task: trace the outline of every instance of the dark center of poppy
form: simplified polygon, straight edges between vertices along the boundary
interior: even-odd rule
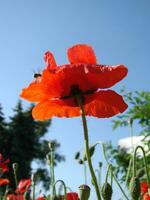
[[[60,98],[63,99],[74,98],[74,101],[77,106],[78,106],[78,102],[77,99],[80,98],[80,100],[82,103],[83,105],[85,103],[85,99],[84,95],[88,95],[94,93],[97,89],[90,90],[84,91],[81,90],[79,86],[80,85],[75,85],[77,84],[73,85],[72,85],[70,89],[70,92],[68,96],[64,96]]]

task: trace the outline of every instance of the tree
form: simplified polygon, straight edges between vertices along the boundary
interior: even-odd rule
[[[113,121],[113,129],[120,127],[130,126],[132,132],[133,125],[136,123],[139,127],[139,131],[138,135],[142,135],[144,136],[143,140],[143,144],[147,146],[146,155],[147,155],[148,167],[150,170],[150,140],[146,140],[150,135],[150,92],[143,91],[139,92],[135,91],[137,92],[133,92],[125,93],[124,96],[125,100],[129,103],[129,108],[126,113],[121,115],[117,117],[117,119]],[[119,179],[124,182],[126,178],[126,176],[128,169],[129,164],[132,154],[124,148],[122,148],[118,146],[113,146],[111,142],[106,144],[106,147],[107,155],[113,164],[117,176],[121,178]],[[137,161],[141,180],[143,179],[144,181],[146,173],[140,173],[144,166],[143,163],[143,159],[140,157],[138,157]]]
[[[36,121],[32,118],[31,110],[32,110],[33,105],[32,105],[28,108],[25,110],[23,109],[21,101],[19,101],[16,106],[14,110],[14,116],[11,117],[9,122],[8,122],[6,128],[4,125],[5,124],[2,119],[5,135],[1,130],[0,136],[1,135],[0,145],[1,153],[10,159],[10,171],[8,175],[11,182],[11,186],[14,190],[14,178],[12,166],[13,162],[18,164],[18,168],[17,173],[18,181],[21,179],[25,178],[29,178],[31,175],[32,167],[31,169],[31,164],[33,160],[37,160],[39,164],[40,167],[37,169],[39,177],[38,180],[43,180],[47,182],[49,181],[48,171],[47,173],[46,169],[42,168],[42,163],[46,162],[44,161],[48,152],[48,145],[45,140],[41,140],[42,136],[44,136],[48,129],[51,123],[51,120],[46,121],[42,122]],[[55,140],[56,147],[55,150],[55,162],[57,165],[57,162],[61,161],[65,158],[64,157],[56,153],[57,148],[60,146]]]

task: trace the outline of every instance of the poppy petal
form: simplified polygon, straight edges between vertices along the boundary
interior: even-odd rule
[[[35,81],[30,84],[29,85],[27,88],[22,89],[20,96],[21,97],[28,100],[29,101],[34,102],[38,102],[46,98],[48,95],[43,89],[41,83],[39,83]]]
[[[96,64],[97,62],[95,54],[92,48],[93,47],[88,46],[90,45],[83,44],[80,44],[76,45],[68,49],[67,53],[69,62],[72,64],[82,63],[87,64]]]
[[[32,111],[32,116],[37,120],[45,120],[49,119],[54,116],[61,117],[73,117],[80,116],[80,111],[79,107],[71,106],[69,106],[73,104],[70,99],[68,100],[49,100],[41,102],[34,107]]]
[[[44,55],[44,59],[46,63],[46,69],[51,70],[49,71],[54,70],[58,67],[57,66],[55,59],[53,55],[50,51],[47,51]]]
[[[6,178],[0,178],[0,186],[9,184],[9,180]]]
[[[24,193],[30,186],[31,184],[31,180],[29,179],[24,179],[20,180],[20,181],[17,187],[16,192],[20,193]]]
[[[88,66],[88,71],[87,78],[89,82],[92,86],[96,88],[100,88],[102,89],[111,87],[116,84],[116,83],[120,81],[127,75],[128,71],[127,67],[123,65],[108,66],[104,65],[98,65],[96,66]]]
[[[79,64],[73,64],[71,65],[65,65],[58,67],[58,68],[57,72],[53,74],[48,71],[49,70],[44,70],[42,76],[42,81],[43,85],[48,88],[47,89],[48,93],[51,93],[51,96],[56,97],[61,97],[65,96],[70,95],[71,87],[75,85],[78,85],[80,89],[84,92],[86,92],[90,90],[96,90],[99,88],[108,88],[112,86],[116,83],[118,82],[126,76],[128,71],[126,67],[122,65],[110,66],[99,65]]]
[[[87,98],[90,103],[85,104],[85,107],[84,107],[86,115],[93,116],[101,118],[106,118],[111,117],[119,113],[120,113],[124,112],[127,108],[128,106],[124,101],[122,97],[123,96],[121,96],[115,92],[111,90],[106,90],[108,91],[100,91],[88,96]]]
[[[148,186],[147,182],[143,182],[145,181],[141,182],[140,183],[141,193],[145,193],[148,192]]]

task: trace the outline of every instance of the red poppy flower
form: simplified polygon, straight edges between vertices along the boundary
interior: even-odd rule
[[[147,192],[145,195],[144,193],[143,200],[150,200],[150,196]]]
[[[147,183],[143,181],[144,182],[140,182],[141,191],[142,195],[143,193],[147,193],[148,191],[148,184]]]
[[[20,194],[8,194],[6,199],[9,200],[24,200],[24,195]]]
[[[30,186],[31,184],[31,180],[29,179],[24,179],[20,180],[20,181],[17,187],[16,192],[17,193],[23,194],[23,193],[27,191],[27,190]]]
[[[39,197],[35,200],[45,200],[45,198],[43,197]]]
[[[74,192],[69,192],[71,193],[67,193],[66,196],[67,200],[79,200],[78,194]]]
[[[8,159],[4,161],[3,162],[3,157],[1,153],[0,154],[0,169],[2,172],[6,172],[10,170],[9,169],[7,165],[9,163],[9,159]]]
[[[54,116],[61,117],[73,117],[80,116],[80,109],[77,102],[76,97],[80,96],[81,99],[84,106],[85,114],[91,116],[99,117],[100,118],[111,117],[126,110],[127,104],[123,100],[122,96],[111,90],[104,90],[111,87],[124,78],[127,74],[128,70],[124,65],[109,66],[97,64],[96,57],[93,50],[90,46],[86,45],[79,44],[74,46],[68,50],[68,57],[70,64],[63,65],[58,67],[53,56],[49,51],[45,55],[46,67],[42,74],[39,78],[34,80],[28,87],[23,89],[20,96],[32,102],[36,102],[37,104],[34,108],[32,112],[34,118],[38,120],[45,120],[50,118]]]
[[[7,185],[9,184],[9,180],[6,178],[0,178],[0,186]]]

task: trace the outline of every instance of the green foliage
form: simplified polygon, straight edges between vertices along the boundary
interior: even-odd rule
[[[18,170],[17,174],[18,180],[25,178],[29,178],[31,175],[31,164],[33,160],[38,162],[38,166],[41,166],[37,170],[37,182],[42,180],[45,185],[50,179],[48,173],[44,167],[45,162],[46,158],[46,154],[49,152],[48,143],[46,140],[42,140],[42,137],[46,134],[51,123],[51,120],[42,122],[36,121],[32,118],[31,110],[33,106],[32,105],[24,111],[23,109],[21,101],[19,101],[16,106],[14,110],[14,115],[10,119],[10,121],[6,123],[2,112],[2,108],[0,106],[0,152],[3,154],[4,158],[10,158],[10,170],[8,174],[8,177],[10,180],[12,188],[14,185],[14,178],[12,166],[13,163],[18,163]],[[55,165],[60,161],[64,160],[64,157],[55,152],[57,151],[57,148],[61,145],[56,142],[58,141],[53,141],[55,145],[54,151]]]
[[[129,108],[127,112],[117,117],[117,119],[113,121],[113,129],[124,126],[128,126],[131,121],[132,124],[135,120],[141,126],[142,130],[141,134],[149,135],[150,133],[150,92],[143,91],[139,92],[137,91],[133,93],[131,92],[125,93],[124,96],[125,101],[128,102],[129,106]]]
[[[138,124],[140,130],[142,131],[139,131],[138,135],[144,135],[143,143],[147,146],[146,154],[149,172],[150,170],[150,141],[146,139],[146,138],[150,136],[150,92],[142,91],[140,92],[132,92],[124,93],[124,98],[128,104],[130,106],[129,107],[126,113],[121,115],[117,117],[117,119],[113,121],[113,129],[120,127],[128,126],[132,127],[134,123]],[[123,183],[126,179],[126,175],[128,170],[129,163],[131,158],[131,154],[125,149],[122,148],[118,146],[113,146],[111,142],[106,144],[107,155],[109,159],[113,164],[115,173],[118,177]],[[143,170],[144,166],[142,157],[139,156],[137,159],[139,174],[140,179],[142,180],[146,179],[146,173],[141,173],[140,170]],[[130,172],[129,176],[129,180],[131,178],[132,174],[132,172]]]

